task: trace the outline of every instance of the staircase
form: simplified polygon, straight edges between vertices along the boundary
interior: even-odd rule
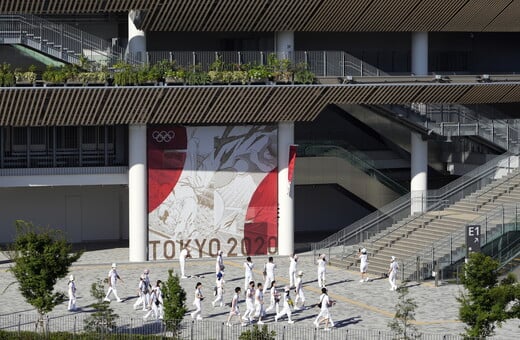
[[[114,45],[110,42],[65,24],[57,24],[29,14],[18,14],[14,15],[0,15],[0,44],[21,44],[68,63],[75,64],[79,64],[82,56],[91,61],[96,62],[102,65],[110,65],[119,60],[123,60],[124,55],[124,51],[121,47]],[[132,60],[128,62],[135,63],[138,61]]]
[[[425,255],[436,261],[446,262],[444,257],[452,257],[450,262],[454,262],[453,256],[463,252],[464,236],[460,237],[461,231],[464,235],[464,227],[469,224],[481,225],[482,216],[486,219],[487,224],[505,205],[520,204],[520,170],[516,169],[510,173],[452,204],[445,206],[441,204],[435,210],[431,210],[418,216],[411,216],[396,223],[382,234],[378,234],[364,242],[363,246],[369,250],[369,272],[378,275],[387,272],[391,255],[398,257],[400,264],[415,263],[417,256]],[[402,269],[402,277],[407,279],[414,275],[417,266],[406,265]],[[347,257],[347,269],[352,269],[356,266],[355,255]],[[491,228],[486,225],[485,236],[489,234]],[[452,241],[448,244],[441,242],[448,238]],[[483,243],[489,241],[482,239]]]

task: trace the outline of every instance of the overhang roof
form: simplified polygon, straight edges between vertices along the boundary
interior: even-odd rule
[[[520,102],[520,82],[504,82],[502,83],[485,83],[383,84],[303,85],[210,86],[136,87],[48,87],[0,88],[0,126],[46,126],[124,124],[163,124],[167,123],[190,124],[214,124],[273,123],[283,121],[313,121],[327,105],[333,103],[372,104],[393,104],[417,102],[428,103],[456,103],[467,104]]]
[[[267,0],[8,0],[0,2],[0,13],[24,13],[58,15],[121,12],[132,10],[141,10],[145,14],[141,27],[146,31],[206,31],[247,32],[304,31],[327,32],[382,32],[438,31],[495,32],[520,31],[520,0],[334,0],[308,0],[304,1],[286,0],[271,1]]]

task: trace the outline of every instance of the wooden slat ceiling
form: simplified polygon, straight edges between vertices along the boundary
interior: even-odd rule
[[[409,84],[366,84],[291,86],[217,86],[169,87],[124,87],[0,88],[0,126],[102,125],[143,123],[154,124],[171,123],[188,124],[267,123],[283,121],[313,121],[328,104],[338,103],[361,104],[395,104],[416,102],[431,103],[459,103],[464,104],[520,102],[520,82],[507,83]]]
[[[241,32],[310,31],[327,32],[372,31],[376,32],[385,31],[405,32],[414,31],[464,31],[468,32],[491,31],[520,31],[520,0],[401,0],[397,1],[385,0],[257,0],[1,0],[0,5],[0,13],[24,13],[57,15],[117,12],[126,12],[130,10],[140,10],[146,13],[142,27],[146,31],[184,31]]]

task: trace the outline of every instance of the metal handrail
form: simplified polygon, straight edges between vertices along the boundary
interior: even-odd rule
[[[388,204],[373,213],[366,216],[319,242],[312,243],[311,248],[314,252],[333,246],[350,243],[354,244],[361,243],[366,239],[362,236],[369,233],[376,234],[386,229],[396,222],[410,215],[410,203],[411,195],[407,194]],[[509,172],[513,168],[511,158],[514,156],[508,152],[498,157],[460,177],[442,188],[435,190],[429,190],[426,195],[431,207],[434,207],[435,201],[444,201],[450,198],[449,201],[453,202],[477,190],[481,187],[480,182],[485,181],[484,185],[492,181],[488,177],[494,175],[498,169],[505,169]]]
[[[448,235],[443,238],[433,242],[431,247],[427,248],[422,251],[417,253],[412,259],[402,263],[401,272],[401,277],[406,280],[414,275],[418,275],[416,263],[419,258],[421,262],[421,268],[426,267],[433,268],[433,262],[438,262],[440,270],[459,261],[466,256],[465,243],[465,228],[462,228],[457,231]],[[463,225],[485,225],[481,232],[483,236],[480,240],[481,247],[499,238],[512,229],[509,227],[505,227],[505,223],[517,219],[520,205],[519,203],[513,204],[503,204],[500,210],[496,210],[479,216],[473,220]],[[494,224],[490,229],[488,221],[498,220],[499,223]],[[442,260],[446,255],[450,257],[449,261]],[[455,251],[460,248],[460,251]]]

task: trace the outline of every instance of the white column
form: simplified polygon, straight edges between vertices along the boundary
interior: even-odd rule
[[[279,54],[292,54],[294,51],[294,32],[290,31],[281,31],[275,33],[276,51]],[[284,56],[287,57],[289,56]]]
[[[279,211],[278,226],[278,251],[279,255],[289,255],[293,254],[294,250],[294,185],[288,181],[288,173],[289,153],[290,145],[294,144],[294,123],[290,122],[280,122],[278,125],[278,207]]]
[[[411,196],[411,214],[420,213],[426,211],[427,185],[428,150],[428,145],[427,141],[423,140],[421,135],[413,132],[411,134],[411,184],[410,188]]]
[[[127,53],[132,55],[136,59],[141,61],[146,62],[146,39],[145,32],[137,28],[133,20],[139,15],[139,11],[130,11],[128,17],[128,38]]]
[[[411,47],[411,72],[418,76],[423,76],[428,74],[428,32],[412,32]]]
[[[139,125],[129,125],[129,176],[128,180],[129,200],[129,261],[134,262],[148,261],[147,251],[148,249],[148,222],[147,199],[148,195],[147,190],[147,170],[146,166],[147,162],[146,135],[147,130],[145,124]]]

